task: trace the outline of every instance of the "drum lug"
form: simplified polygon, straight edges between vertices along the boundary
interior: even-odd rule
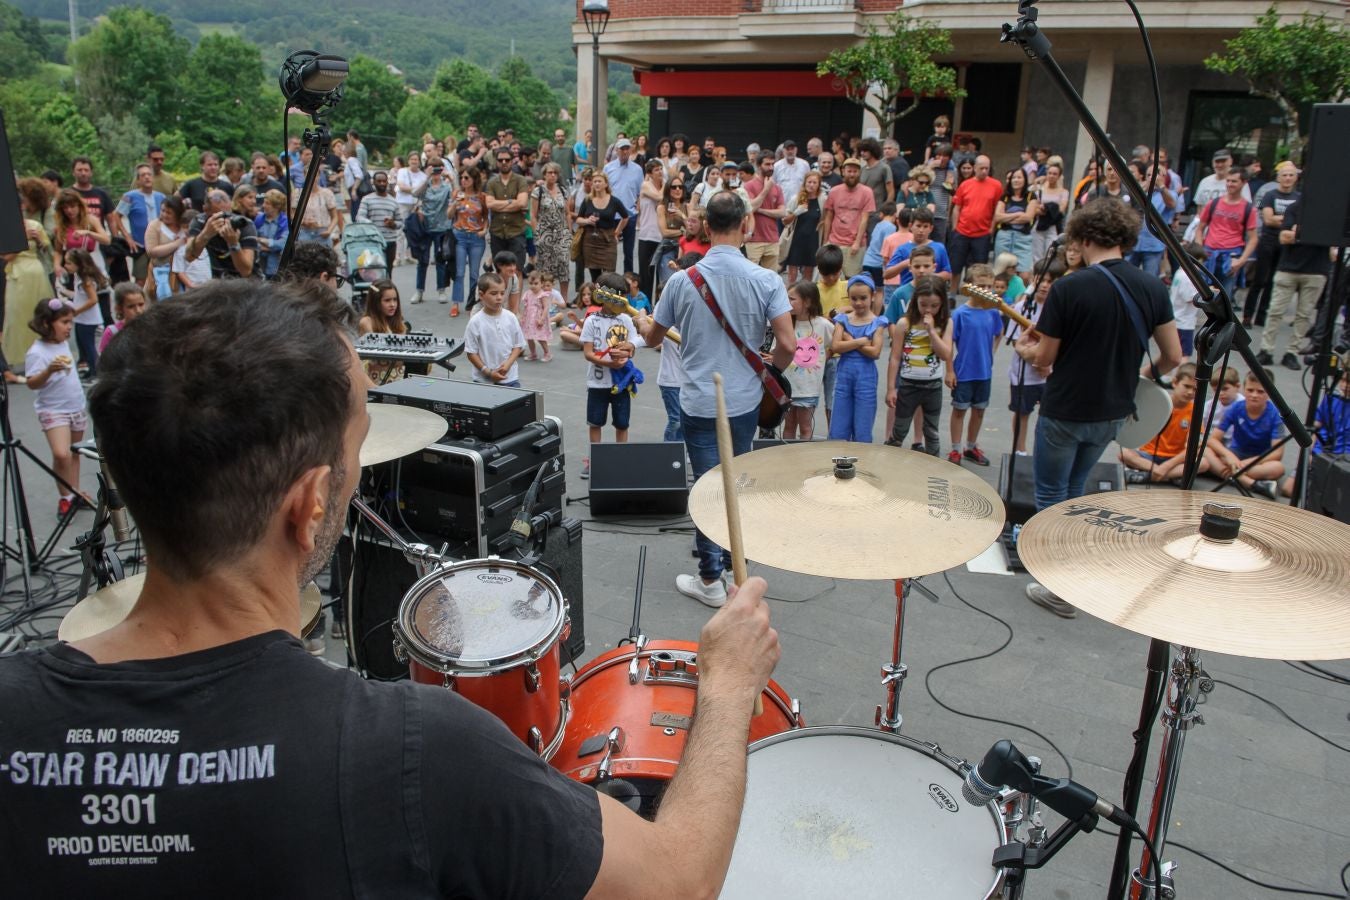
[[[634,654],[629,664],[628,680],[630,685],[636,685],[639,678],[639,660],[648,638],[640,633],[634,642]]]
[[[400,639],[396,638],[393,641],[393,652],[396,659],[400,664],[408,664],[408,652]]]
[[[793,723],[795,728],[799,728],[803,727],[803,721],[801,713],[801,708],[799,699],[793,698],[790,706]]]
[[[543,740],[541,730],[536,726],[532,726],[529,731],[528,735],[527,742],[533,752],[537,755],[542,755],[543,751]]]
[[[698,680],[697,656],[695,652],[663,649],[650,653],[645,680],[646,684],[667,682],[697,686]]]
[[[524,682],[525,688],[528,693],[534,693],[538,691],[541,683],[541,677],[536,664],[533,661],[524,667],[523,672]]]
[[[615,726],[610,731],[606,739],[605,755],[598,766],[596,779],[597,783],[606,783],[612,778],[611,771],[614,754],[623,752],[626,742],[626,738],[622,728]]]
[[[448,690],[454,690],[454,680],[449,673],[443,673],[443,678],[442,687]]]

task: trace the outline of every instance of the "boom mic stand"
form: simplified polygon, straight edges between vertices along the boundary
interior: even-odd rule
[[[1220,283],[1186,253],[1151,202],[1149,197],[1052,54],[1050,41],[1037,24],[1036,0],[1019,0],[1017,24],[1003,24],[1000,42],[1017,44],[1031,60],[1039,62],[1103,155],[1120,174],[1122,185],[1151,227],[1199,290],[1198,308],[1205,313],[1206,322],[1195,334],[1197,353],[1197,389],[1193,408],[1203,409],[1214,364],[1232,349],[1236,349],[1277,407],[1284,423],[1302,448],[1311,445],[1311,435],[1276,388],[1250,347],[1250,338],[1234,317],[1233,304]],[[1135,818],[1147,755],[1152,719],[1151,704],[1161,705],[1163,680],[1170,651],[1168,643],[1152,638],[1140,727],[1135,733],[1136,745],[1124,785],[1123,800],[1127,813]],[[1132,834],[1122,828],[1108,896],[1113,900],[1123,897],[1130,884],[1129,850]],[[1192,489],[1200,460],[1200,429],[1192,428],[1188,434],[1183,489]]]

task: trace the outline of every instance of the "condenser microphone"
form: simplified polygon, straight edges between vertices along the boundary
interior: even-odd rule
[[[120,542],[128,539],[131,535],[131,528],[126,509],[106,462],[100,450],[99,457],[99,462],[105,488],[105,500],[111,524],[113,529],[115,541]]]

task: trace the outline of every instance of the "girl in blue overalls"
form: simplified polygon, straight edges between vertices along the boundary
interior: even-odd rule
[[[872,298],[876,288],[872,278],[865,273],[849,278],[846,284],[852,311],[836,316],[830,351],[839,357],[835,388],[834,410],[829,429],[829,439],[871,443],[877,401],[877,373],[876,360],[880,357],[889,320],[872,312]]]

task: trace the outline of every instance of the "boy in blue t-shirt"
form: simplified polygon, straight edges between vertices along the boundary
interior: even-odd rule
[[[969,299],[952,313],[952,338],[955,349],[955,359],[946,376],[946,384],[952,391],[951,399],[952,411],[950,430],[952,445],[948,460],[960,466],[962,458],[984,467],[991,463],[978,446],[978,437],[991,393],[993,357],[1002,335],[1003,318],[997,310],[981,308],[975,305],[974,297]],[[979,287],[992,288],[994,279],[992,268],[984,263],[967,266],[967,278]],[[971,412],[964,454],[960,449],[962,432],[967,410]]]
[[[947,282],[951,281],[951,268],[946,249],[942,243],[929,240],[933,227],[933,217],[931,211],[924,209],[911,210],[911,231],[913,235],[913,241],[899,246],[886,263],[883,272],[883,278],[889,278],[899,273],[901,286],[912,282],[914,277],[909,268],[909,260],[913,250],[920,246],[931,246],[934,253],[936,274]]]
[[[1208,440],[1208,448],[1218,461],[1218,475],[1231,478],[1240,470],[1259,459],[1260,461],[1237,479],[1242,486],[1272,499],[1276,498],[1276,482],[1284,473],[1282,450],[1273,448],[1284,434],[1283,423],[1275,406],[1254,374],[1248,372],[1243,388],[1245,403],[1235,403],[1225,412]]]
[[[886,201],[880,207],[880,217],[871,234],[862,262],[862,270],[871,276],[878,292],[882,290],[883,283],[882,270],[884,261],[881,255],[881,248],[885,239],[897,231],[896,219],[898,206],[892,201]],[[874,293],[874,307],[876,303],[876,298],[880,293]],[[874,314],[880,311],[874,308]]]
[[[1310,451],[1315,454],[1323,452],[1342,454],[1350,453],[1350,369],[1344,369],[1334,390],[1320,402],[1314,414],[1314,425],[1312,429],[1315,441]],[[1281,495],[1292,498],[1294,480],[1292,476],[1281,483]]]

